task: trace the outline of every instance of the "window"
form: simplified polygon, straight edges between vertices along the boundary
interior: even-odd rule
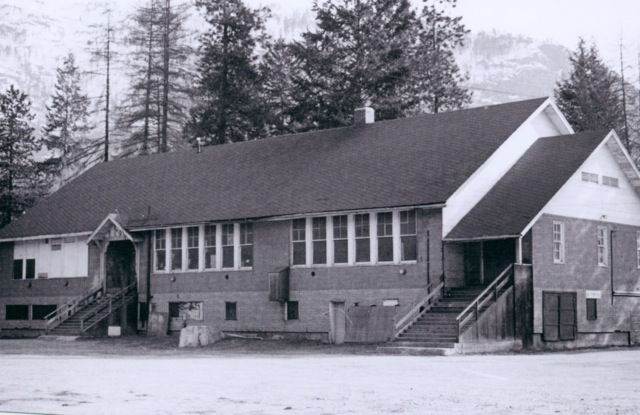
[[[596,183],[596,184],[599,183],[599,178],[598,174],[596,174],[582,171],[582,181]]]
[[[34,279],[36,276],[36,263],[35,259],[26,259],[26,267],[25,278],[28,279]]]
[[[21,259],[15,259],[13,263],[13,279],[23,279],[23,265],[24,261]]]
[[[378,262],[393,262],[393,219],[392,212],[383,212],[377,214],[377,229],[378,251]]]
[[[576,331],[576,297],[575,293],[551,293],[545,292],[543,295],[543,337],[545,341],[574,340]]]
[[[355,226],[355,237],[356,255],[355,259],[356,263],[370,262],[370,239],[369,218],[369,214],[357,214],[354,216]]]
[[[47,316],[55,311],[56,311],[57,307],[56,305],[33,305],[32,308],[32,319],[35,320],[44,320],[46,316]]]
[[[294,219],[292,222],[292,251],[293,258],[292,265],[306,265],[306,219]]]
[[[27,260],[19,259],[15,259],[13,262],[13,279],[34,279],[36,276],[36,259],[25,259]]]
[[[565,240],[564,231],[564,222],[554,221],[553,224],[553,263],[564,263],[565,259],[564,238]]]
[[[639,268],[640,270],[640,231],[637,231],[637,268]]]
[[[602,179],[602,184],[606,186],[613,187],[619,187],[619,182],[618,178],[606,176],[603,176]]]
[[[169,302],[169,318],[180,318],[184,320],[190,319],[193,320],[203,320],[203,303],[199,301],[192,301],[188,302]]]
[[[171,270],[182,270],[182,228],[171,228]]]
[[[166,268],[166,233],[165,229],[155,230],[155,269],[158,271],[164,271]]]
[[[313,242],[312,246],[313,250],[313,264],[327,264],[327,251],[326,228],[326,218],[322,217],[312,218],[312,238]]]
[[[187,268],[190,270],[195,270],[199,269],[199,227],[188,227],[187,230],[187,250],[188,254],[187,259]]]
[[[252,223],[240,223],[240,245],[241,267],[252,267],[253,263],[253,238]]]
[[[597,228],[597,251],[598,265],[602,266],[606,266],[608,263],[608,247],[607,228],[599,226]]]
[[[236,302],[225,302],[225,320],[237,320],[237,313]]]
[[[6,305],[5,312],[5,320],[29,320],[29,305]]]
[[[298,320],[299,318],[299,305],[298,301],[289,301],[285,303],[286,305],[286,320]]]
[[[222,268],[234,268],[234,224],[222,224]]]
[[[333,233],[334,255],[334,264],[344,264],[348,263],[348,215],[333,216]],[[639,263],[640,265],[640,258]]]
[[[404,211],[400,212],[400,227],[401,249],[401,261],[413,261],[417,260],[417,236],[416,213],[415,209],[408,211]]]
[[[211,269],[216,268],[216,225],[204,225],[204,247],[205,263],[204,265],[205,269]]]
[[[586,306],[587,320],[592,321],[597,320],[597,300],[595,299],[590,298],[586,299]]]

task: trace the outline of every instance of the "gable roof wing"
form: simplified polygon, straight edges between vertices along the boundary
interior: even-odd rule
[[[313,132],[203,148],[201,153],[190,150],[113,161],[97,165],[26,212],[22,217],[0,230],[0,239],[46,234],[93,231],[108,213],[118,212],[124,227],[137,229],[213,221],[237,220],[309,213],[436,204],[444,202],[512,133],[548,100],[542,98],[524,101]]]
[[[507,237],[518,237],[550,200],[579,168],[584,162],[608,136],[608,131],[592,131],[569,135],[540,138],[521,158],[512,168],[458,224],[444,239],[450,241],[493,239]]]

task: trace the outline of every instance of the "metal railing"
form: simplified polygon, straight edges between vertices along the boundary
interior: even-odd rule
[[[488,286],[456,317],[457,326],[457,337],[459,341],[465,324],[474,316],[477,322],[482,308],[490,301],[497,301],[499,292],[510,283],[513,284],[513,271],[514,267],[512,263]]]
[[[128,299],[127,298],[130,294],[134,294],[136,290],[136,282],[135,282],[115,293],[108,296],[108,303],[106,300],[100,307],[96,307],[80,319],[80,328],[81,332],[85,332],[100,322],[114,311],[126,305],[133,297]],[[88,324],[86,323],[90,320],[95,317],[97,318]]]
[[[394,334],[396,338],[412,323],[422,316],[429,308],[426,306],[431,299],[438,295],[442,296],[442,294],[444,287],[444,278],[440,277],[440,283],[435,287],[429,286],[427,295],[416,301],[412,305],[411,309],[398,321],[394,323]]]
[[[44,317],[45,323],[45,330],[48,332],[76,313],[81,308],[103,295],[103,285],[91,289],[85,293],[75,298]]]

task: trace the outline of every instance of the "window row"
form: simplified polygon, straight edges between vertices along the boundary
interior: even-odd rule
[[[326,217],[302,218],[293,220],[291,231],[291,251],[292,265],[303,266],[345,264],[397,263],[417,260],[417,223],[415,210],[397,211],[341,215]]]
[[[57,305],[5,305],[5,320],[44,320],[46,316],[52,313],[57,309]]]
[[[169,317],[173,320],[177,319],[183,321],[188,319],[193,320],[203,320],[203,302],[197,301],[192,301],[188,302],[169,302]],[[286,320],[299,320],[299,310],[297,301],[287,301],[285,304],[285,316]],[[238,319],[237,302],[227,301],[225,303],[225,320],[230,321],[234,321]]]
[[[553,263],[565,263],[565,223],[562,221],[553,221]],[[596,231],[596,252],[597,262],[599,266],[607,266],[609,261],[609,235],[608,228],[603,226],[597,226]],[[640,234],[638,234],[638,265],[640,268]]]
[[[154,239],[154,271],[196,271],[220,269],[244,269],[253,267],[253,230],[252,223],[244,222],[245,223],[212,224],[155,230]]]

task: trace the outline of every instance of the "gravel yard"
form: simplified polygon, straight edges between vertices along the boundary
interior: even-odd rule
[[[393,356],[381,354],[374,346],[346,345],[340,347],[319,344],[248,340],[226,340],[208,348],[178,349],[176,338],[158,339],[133,338],[84,340],[70,342],[46,340],[0,340],[0,411],[57,414],[430,414],[640,414],[640,348],[556,353],[431,357],[427,356]]]

